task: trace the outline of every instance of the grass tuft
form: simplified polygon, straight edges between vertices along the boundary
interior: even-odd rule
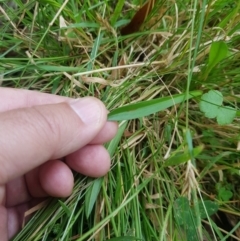
[[[174,1],[157,0],[140,31],[122,37],[119,30],[129,22],[143,1],[94,1],[51,0],[37,1],[14,0],[1,2],[0,9],[0,80],[2,86],[28,89],[76,98],[89,95],[100,98],[111,112],[109,117],[119,121],[119,131],[115,139],[106,145],[112,158],[111,171],[101,179],[94,180],[75,174],[75,187],[72,195],[66,199],[51,199],[39,206],[38,210],[17,236],[12,240],[113,240],[154,240],[159,241],[182,240],[240,240],[239,177],[239,136],[240,44],[240,2],[235,0],[199,1],[194,0]],[[200,95],[212,90],[221,92],[224,104],[236,110],[236,116],[229,125],[219,125],[215,119],[207,118],[199,107]],[[218,53],[214,48],[221,41],[226,51],[217,59]],[[169,100],[168,105],[160,106],[165,100]],[[191,93],[199,94],[190,99]],[[175,101],[178,95],[182,97],[179,101]]]

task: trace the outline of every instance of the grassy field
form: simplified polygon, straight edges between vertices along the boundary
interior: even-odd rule
[[[119,131],[115,139],[106,145],[112,158],[112,169],[104,178],[92,179],[76,174],[73,194],[67,199],[50,199],[37,207],[33,217],[13,240],[17,241],[24,240],[96,240],[127,241],[138,240],[153,241],[240,240],[240,176],[240,127],[239,123],[240,81],[240,0],[186,0],[176,1],[156,0],[154,6],[145,17],[140,17],[144,22],[140,27],[137,22],[128,25],[130,33],[125,35],[120,29],[127,25],[145,2],[141,0],[125,1],[104,0],[100,1],[47,0],[33,1],[35,0],[0,1],[0,80],[2,86],[28,89],[76,98],[89,95],[100,98],[110,111],[109,120],[119,121]]]

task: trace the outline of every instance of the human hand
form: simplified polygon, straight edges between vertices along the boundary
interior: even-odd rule
[[[91,97],[86,97],[78,100],[30,91],[4,88],[0,88],[0,203],[0,236],[2,241],[6,241],[18,232],[22,224],[24,212],[30,208],[32,202],[39,198],[49,196],[62,197],[66,197],[70,195],[72,191],[74,183],[73,175],[71,169],[88,176],[97,177],[102,176],[107,173],[110,167],[110,158],[107,150],[101,145],[113,138],[117,130],[117,124],[113,122],[107,122],[107,111],[101,101]]]

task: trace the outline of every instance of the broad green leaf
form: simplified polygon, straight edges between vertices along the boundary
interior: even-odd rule
[[[213,202],[208,200],[198,204],[198,208],[199,212],[197,214],[194,212],[195,208],[190,206],[188,199],[185,197],[179,197],[174,203],[174,216],[177,223],[180,227],[181,228],[185,231],[187,238],[188,241],[193,241],[198,240],[198,233],[196,224],[197,222],[197,216],[195,215],[200,215],[201,218],[205,218],[217,212],[218,208],[217,204]],[[206,213],[207,210],[207,215]]]
[[[200,202],[199,205],[199,211],[202,219],[206,218],[217,212],[219,207],[218,204],[209,200],[205,200],[207,201]],[[207,210],[207,214],[206,212]]]
[[[200,110],[204,113],[206,117],[211,118],[215,118],[216,116],[218,124],[222,125],[231,124],[233,120],[237,114],[237,112],[234,108],[227,106],[222,106],[223,98],[222,93],[216,90],[210,90],[209,92],[202,95],[200,103]]]
[[[176,221],[180,226],[185,225],[189,225],[189,223],[192,223],[192,217],[191,210],[188,199],[185,197],[179,197],[174,203],[174,216]]]
[[[232,191],[229,190],[224,187],[221,187],[218,192],[218,198],[223,201],[228,201],[232,198],[233,194]]]
[[[183,153],[178,153],[172,157],[171,157],[165,161],[164,165],[165,167],[169,166],[173,166],[181,164],[186,162],[192,159],[191,158],[189,151],[188,150]],[[202,145],[200,146],[199,146],[195,148],[193,148],[193,157],[197,157],[202,151],[204,146]]]
[[[222,105],[223,99],[222,93],[216,90],[210,90],[209,92],[202,95],[200,103],[200,109],[203,113],[204,111],[205,116],[209,118],[213,118],[217,117],[218,113],[218,110],[221,105]]]
[[[108,116],[108,120],[114,121],[129,120],[143,117],[166,109],[176,104],[178,104],[186,100],[187,98],[186,94],[184,93],[180,94],[161,98],[145,101],[140,102],[135,104],[131,104],[121,107],[110,112]],[[193,91],[188,94],[188,99],[202,95],[202,91]]]
[[[210,49],[209,58],[207,69],[208,74],[220,61],[221,61],[227,57],[228,53],[228,48],[225,42],[221,41],[216,41],[218,42],[213,42]]]
[[[240,117],[240,111],[236,111],[236,116],[239,117]]]
[[[194,241],[198,240],[197,233],[196,220],[196,216],[194,216],[190,206],[189,203],[188,199],[185,197],[181,197],[177,199],[174,204],[174,216],[177,223],[180,227],[181,228],[185,231],[187,238],[188,241]]]
[[[232,123],[232,122],[236,115],[236,110],[231,107],[227,106],[223,106],[225,107],[221,107],[218,109],[217,120],[218,124],[223,125],[229,124]]]
[[[91,185],[87,190],[87,192],[85,198],[85,213],[87,218],[88,218],[91,212],[96,201],[98,195],[101,188],[102,182],[103,182],[103,178],[98,178],[93,181]]]

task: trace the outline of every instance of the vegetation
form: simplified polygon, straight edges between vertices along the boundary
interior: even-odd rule
[[[234,0],[193,0],[171,1],[161,0],[151,1],[153,6],[139,21],[145,20],[139,27],[135,21],[127,35],[120,30],[126,26],[144,3],[140,0],[127,1],[100,0],[85,1],[61,0],[27,1],[16,0],[2,2],[0,6],[0,25],[1,31],[0,54],[0,69],[1,85],[16,88],[23,88],[76,98],[89,95],[100,98],[110,111],[109,120],[119,121],[119,131],[115,139],[106,145],[112,158],[112,169],[104,178],[92,179],[75,174],[75,187],[72,195],[66,199],[50,199],[39,206],[38,210],[24,228],[13,240],[100,240],[122,241],[139,240],[167,241],[226,240],[240,240],[239,174],[240,144],[239,108],[240,74],[240,1]]]

